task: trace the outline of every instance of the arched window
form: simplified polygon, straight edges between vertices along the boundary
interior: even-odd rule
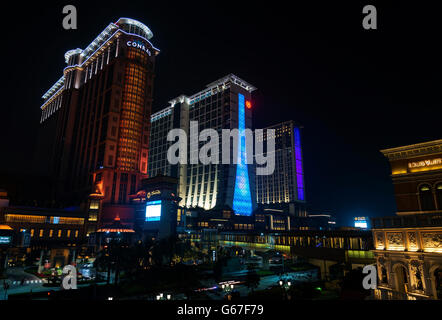
[[[406,293],[408,290],[408,280],[407,271],[405,267],[401,265],[399,265],[394,268],[394,271],[396,275],[396,290],[399,292]]]
[[[421,206],[421,210],[424,211],[428,211],[435,210],[435,206],[434,202],[433,195],[431,188],[429,185],[422,185],[419,190],[419,194]]]
[[[436,197],[438,205],[438,209],[441,210],[442,210],[442,183],[441,183],[436,186]]]

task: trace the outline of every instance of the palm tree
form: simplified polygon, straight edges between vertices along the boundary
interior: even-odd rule
[[[248,271],[246,279],[246,285],[252,292],[253,294],[255,287],[256,289],[259,285],[260,281],[260,277],[254,269],[250,266],[248,267]]]

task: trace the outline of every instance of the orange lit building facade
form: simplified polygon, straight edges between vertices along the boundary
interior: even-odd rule
[[[390,161],[398,214],[433,213],[437,212],[442,214],[442,140],[428,142],[407,146],[383,150],[381,151]]]
[[[374,248],[373,252],[377,262],[378,278],[378,288],[373,292],[376,299],[406,299],[410,300],[425,299],[442,299],[442,139],[418,144],[383,150],[381,152],[388,158],[390,162],[397,206],[397,215],[392,217],[372,218]]]
[[[81,204],[88,212],[88,220],[92,222],[102,219],[112,221],[118,213],[122,221],[133,220],[133,209],[126,205],[129,201],[128,195],[136,192],[141,180],[147,177],[148,153],[155,57],[159,52],[150,41],[153,35],[149,28],[136,20],[121,17],[117,22],[109,24],[97,38],[84,49],[77,49],[66,52],[65,57],[67,65],[62,76],[43,96],[41,123],[42,131],[40,144],[44,170],[53,180],[54,186],[51,197],[64,206]]]

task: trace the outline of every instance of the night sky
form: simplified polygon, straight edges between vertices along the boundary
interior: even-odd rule
[[[289,119],[294,120],[303,125],[303,144],[307,199],[312,210],[333,212],[340,224],[350,224],[353,216],[377,216],[394,214],[395,206],[388,162],[378,150],[442,138],[440,123],[442,118],[440,89],[442,70],[440,42],[441,27],[439,11],[429,4],[406,5],[401,0],[388,8],[380,1],[323,4],[315,1],[293,2],[296,6],[291,8],[284,2],[197,2],[180,1],[176,3],[161,1],[133,1],[70,1],[47,7],[38,2],[25,5],[19,2],[8,9],[2,20],[2,104],[0,116],[1,151],[0,172],[12,174],[19,172],[30,173],[40,116],[41,96],[63,74],[65,51],[79,47],[83,49],[110,23],[121,17],[130,17],[145,23],[153,31],[152,43],[162,51],[157,59],[154,101],[154,111],[167,107],[167,101],[181,94],[192,94],[203,89],[205,85],[231,72],[258,87],[253,102],[255,127],[259,128]],[[363,30],[362,25],[362,7],[367,4],[375,4],[378,11],[378,30]],[[62,29],[62,7],[67,4],[76,5],[78,12],[78,30]]]

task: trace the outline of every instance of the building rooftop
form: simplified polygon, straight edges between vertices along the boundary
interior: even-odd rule
[[[149,40],[153,37],[152,31],[144,24],[134,19],[121,17],[114,23],[110,23],[84,50],[79,48],[67,51],[65,54],[65,60],[67,64],[71,55],[77,54],[81,54],[83,63],[90,57],[105,43],[114,35],[117,30],[121,30],[124,32],[137,35],[143,38],[152,45]],[[42,97],[44,100],[48,100],[56,93],[64,87],[64,74]],[[44,104],[41,108],[43,108]]]
[[[442,153],[442,139],[438,139],[440,140],[436,140],[409,145],[392,148],[380,150],[384,155],[391,160],[405,159],[422,156],[424,155],[438,153]]]
[[[26,207],[18,206],[16,207],[6,207],[2,209],[4,214],[11,214],[34,215],[52,216],[63,217],[75,217],[84,218],[84,212],[78,211],[80,210],[66,209],[40,208],[41,207]]]
[[[183,103],[192,104],[212,95],[214,91],[219,90],[219,87],[226,88],[232,83],[241,87],[249,92],[254,92],[257,88],[233,74],[229,74],[225,76],[206,85],[206,89],[200,91],[190,96],[182,94],[177,97],[172,99],[169,101],[170,105],[156,112],[151,115],[151,121],[157,120],[167,115],[171,114],[173,106],[177,103]]]

